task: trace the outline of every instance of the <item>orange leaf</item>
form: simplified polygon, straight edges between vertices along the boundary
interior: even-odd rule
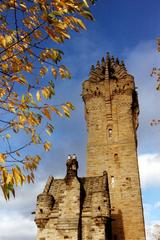
[[[55,68],[53,66],[51,69],[52,73],[55,78],[57,77],[57,72]]]
[[[43,114],[50,120],[51,120],[51,115],[48,109],[46,108],[45,107],[42,111]]]

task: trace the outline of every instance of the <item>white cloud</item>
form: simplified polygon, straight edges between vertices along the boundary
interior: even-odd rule
[[[41,193],[43,190],[46,183],[46,178],[45,180],[41,179],[41,181],[36,180],[38,181],[34,184],[32,185],[26,185],[22,188],[18,188],[16,192],[16,199],[12,198],[8,201],[6,202],[3,197],[4,196],[0,195],[0,218],[1,222],[0,227],[0,240],[31,240],[35,239],[36,235],[36,225],[34,222],[34,215],[30,214],[36,209],[36,201],[37,195]],[[56,178],[61,178],[61,176],[57,176]]]
[[[32,185],[26,185],[22,188],[19,188],[16,192],[16,197],[15,199],[11,198],[10,200],[6,202],[1,194],[0,201],[1,202],[0,209],[0,217],[1,221],[0,228],[0,240],[31,240],[35,239],[36,233],[36,226],[34,223],[34,215],[31,214],[32,211],[35,211],[36,202],[36,198],[39,193],[41,193],[43,188],[45,184],[45,181],[40,181]]]
[[[160,209],[160,201],[156,202],[154,206],[155,208]]]
[[[25,217],[20,214],[16,213],[17,214],[11,214],[7,216],[5,215],[1,215],[0,234],[0,240],[31,240],[35,238],[36,234],[36,228],[32,219],[28,218]]]
[[[139,156],[139,167],[141,183],[143,188],[147,188],[155,186],[160,186],[160,154],[144,154]]]
[[[156,206],[156,204],[144,203],[143,205],[144,209],[145,219],[146,238],[146,240],[155,240],[159,238],[154,238],[155,234],[158,233],[159,235],[160,231],[160,220],[158,216],[156,216],[156,214],[157,210],[155,206]]]
[[[141,42],[134,48],[126,52],[126,61],[128,72],[132,74],[135,78],[136,85],[138,88],[138,93],[140,112],[139,118],[138,139],[138,147],[140,153],[145,153],[149,151],[156,152],[159,150],[160,140],[160,131],[158,127],[151,127],[150,124],[152,119],[156,119],[160,118],[160,109],[158,104],[160,97],[160,93],[156,89],[156,80],[150,76],[153,67],[159,66],[160,58],[160,54],[156,50],[156,46],[155,39],[151,41]]]
[[[159,151],[160,139],[160,131],[159,127],[151,127],[150,124],[153,118],[158,119],[160,118],[160,109],[158,103],[160,98],[160,94],[156,90],[156,80],[150,76],[152,68],[159,65],[160,54],[156,50],[156,44],[155,40],[140,43],[132,49],[125,51],[126,61],[128,72],[132,74],[135,78],[138,93],[139,101],[140,113],[139,118],[138,139],[139,161],[139,167],[142,189],[145,193],[143,198],[147,204],[143,204],[144,208],[145,221],[146,225],[146,240],[153,240],[153,234],[156,224],[160,224],[159,211],[160,203],[155,195],[156,189],[157,187],[157,192],[159,192],[160,180],[160,155]],[[157,202],[153,203],[155,198]],[[152,192],[153,187],[154,191]]]
[[[36,202],[36,198],[39,193],[41,193],[46,182],[46,181],[38,181],[34,184],[27,184],[22,187],[23,188],[19,187],[16,190],[16,196],[14,200],[13,196],[7,203],[2,194],[0,196],[0,200],[1,204],[0,209],[2,211],[1,209],[3,205],[3,211],[6,210],[10,209],[11,212],[19,210],[19,211],[21,210],[25,215],[25,210],[27,214],[29,210],[34,207],[33,204],[33,202],[35,206]]]
[[[146,233],[146,240],[158,240],[160,237],[160,220],[158,221],[151,222],[153,223],[149,226],[147,226]]]

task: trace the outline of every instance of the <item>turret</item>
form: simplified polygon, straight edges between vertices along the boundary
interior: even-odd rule
[[[75,177],[77,177],[78,165],[78,163],[77,158],[75,154],[71,155],[68,155],[68,158],[66,163],[67,169],[66,177],[66,181],[68,181]]]
[[[49,190],[51,185],[54,180],[53,177],[50,177],[43,192],[37,196],[37,201],[36,212],[35,221],[37,225],[37,227],[41,229],[44,228],[49,219],[49,215],[53,207],[54,203],[54,198],[50,193],[49,195]]]

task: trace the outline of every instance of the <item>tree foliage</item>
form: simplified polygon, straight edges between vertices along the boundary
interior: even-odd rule
[[[154,67],[152,70],[151,76],[154,76],[156,79],[157,83],[156,90],[159,91],[160,91],[160,68],[158,68]],[[151,125],[151,126],[160,124],[160,119],[156,120],[157,119],[152,120]],[[157,41],[157,51],[160,52],[160,38],[158,38]]]
[[[157,81],[157,90],[160,91],[160,69],[157,69],[155,66],[152,70],[151,76],[155,76]],[[160,52],[160,38],[158,38],[157,41],[157,51]]]
[[[160,225],[159,224],[155,224],[153,227],[152,232],[152,239],[155,240],[160,240]]]
[[[49,151],[51,147],[51,143],[47,140],[42,139],[44,132],[49,135],[53,134],[54,127],[51,122],[54,113],[61,117],[64,115],[70,117],[70,111],[73,110],[73,105],[69,102],[56,106],[49,101],[55,94],[55,82],[57,78],[70,79],[71,75],[66,66],[61,63],[63,56],[62,50],[58,48],[66,39],[70,39],[71,30],[78,32],[82,29],[86,29],[85,25],[82,19],[85,18],[92,20],[93,18],[89,10],[90,6],[95,1],[87,0],[1,0],[0,3],[0,94],[0,167],[0,185],[6,199],[9,199],[10,193],[15,194],[15,185],[21,185],[25,182],[29,183],[34,181],[34,173],[41,159],[39,155],[25,154],[24,149],[34,144],[43,146],[45,151]],[[17,134],[21,138],[18,147],[16,143]],[[48,81],[46,76],[52,73],[52,79]],[[25,138],[26,142],[23,143]]]

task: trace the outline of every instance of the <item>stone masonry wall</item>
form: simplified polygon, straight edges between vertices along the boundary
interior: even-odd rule
[[[97,72],[100,71],[100,66],[98,62],[96,69],[92,67],[89,80],[84,82],[82,95],[85,103],[85,114],[88,132],[87,159],[87,176],[100,176],[105,169],[108,173],[109,181],[109,188],[111,204],[112,225],[113,239],[118,240],[145,240],[143,213],[139,176],[137,156],[137,148],[136,129],[138,125],[137,115],[138,113],[138,104],[134,84],[134,80],[132,76],[127,74],[126,69],[122,65],[118,68],[119,63],[114,63],[113,58],[109,65],[106,60],[106,65],[105,76],[103,77],[102,70],[100,78]],[[111,75],[110,68],[115,75]]]
[[[37,240],[61,240],[65,239],[70,240],[111,240],[108,236],[110,235],[106,233],[106,229],[109,233],[110,230],[106,228],[108,222],[110,218],[110,202],[108,188],[108,177],[105,171],[102,176],[97,177],[85,178],[78,178],[76,171],[77,161],[73,168],[67,167],[68,168],[66,177],[63,179],[58,179],[49,178],[43,193],[39,195],[37,199],[37,203],[36,216],[35,221],[38,227]],[[69,166],[71,162],[70,160]]]

